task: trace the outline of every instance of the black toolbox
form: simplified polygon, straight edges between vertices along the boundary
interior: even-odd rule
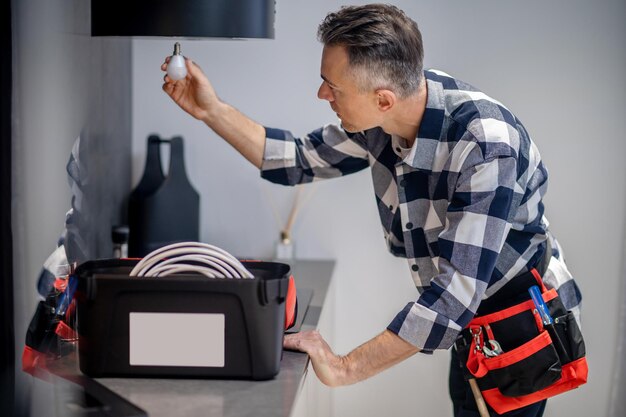
[[[84,374],[94,377],[114,376],[121,377],[201,377],[263,380],[272,378],[278,373],[281,359],[285,316],[285,301],[289,280],[289,266],[281,263],[246,261],[241,262],[253,275],[254,279],[214,278],[191,274],[156,277],[130,277],[129,273],[138,261],[125,259],[87,261],[77,268],[75,274],[78,280],[76,303],[80,369]]]

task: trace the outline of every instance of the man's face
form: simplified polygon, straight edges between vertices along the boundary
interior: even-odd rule
[[[360,132],[380,125],[382,116],[378,110],[376,91],[360,92],[354,76],[350,70],[348,56],[344,46],[324,46],[321,64],[321,76],[323,81],[318,91],[318,98],[328,101],[333,110],[341,120],[343,128],[349,132]]]

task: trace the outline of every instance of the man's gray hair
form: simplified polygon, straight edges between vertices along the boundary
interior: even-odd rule
[[[346,47],[350,66],[355,76],[360,90],[366,91],[384,88],[394,91],[400,98],[406,98],[416,93],[423,76],[423,47],[421,34],[416,23],[395,6],[382,4],[370,4],[362,6],[345,6],[336,12],[329,13],[318,27],[318,38],[324,45],[333,46],[340,45]]]

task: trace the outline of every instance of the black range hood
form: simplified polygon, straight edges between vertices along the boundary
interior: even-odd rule
[[[91,36],[150,37],[222,38],[274,38],[274,26],[275,0],[91,0]]]

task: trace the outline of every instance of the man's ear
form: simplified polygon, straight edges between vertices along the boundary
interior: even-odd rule
[[[384,112],[388,111],[393,108],[397,100],[397,97],[393,91],[385,89],[380,89],[376,91],[377,104],[380,111]]]

